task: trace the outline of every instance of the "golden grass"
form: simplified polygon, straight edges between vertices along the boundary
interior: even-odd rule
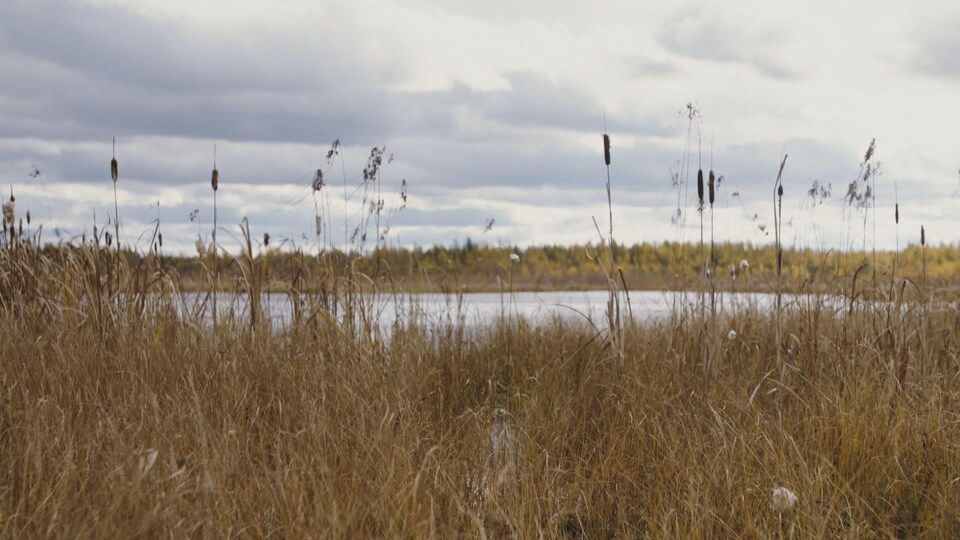
[[[96,283],[98,266],[112,262],[104,250],[78,249],[59,261],[22,250],[0,249],[0,537],[266,536],[299,537],[770,537],[957,536],[960,532],[960,386],[957,382],[960,320],[954,310],[932,308],[922,318],[912,304],[899,315],[881,306],[834,314],[821,304],[783,308],[783,371],[776,361],[774,317],[746,305],[712,325],[710,385],[705,386],[699,366],[701,323],[689,315],[658,325],[626,326],[622,332],[623,362],[607,340],[582,324],[558,320],[537,325],[496,322],[472,331],[455,324],[432,329],[412,318],[385,335],[373,326],[338,323],[331,303],[314,296],[291,328],[275,331],[247,313],[227,313],[213,329],[200,312],[180,316],[174,276],[150,282],[147,268],[123,268],[126,295],[119,301],[98,301],[107,291]],[[773,491],[782,486],[798,496],[794,508],[776,510]],[[364,303],[340,290],[339,309],[364,310]],[[900,356],[911,360],[899,383]]]

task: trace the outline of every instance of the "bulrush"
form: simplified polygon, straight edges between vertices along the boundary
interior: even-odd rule
[[[704,176],[701,168],[698,172],[697,184],[698,196],[698,200],[702,208],[704,201]]]
[[[712,207],[715,201],[715,178],[714,171],[711,169],[709,172],[708,183],[709,199],[709,203]]]
[[[15,199],[12,193],[9,201],[3,204],[3,214],[4,226],[7,227],[7,226],[12,227],[14,222],[15,216]]]
[[[113,142],[113,153],[111,163],[111,174],[112,180],[115,184],[118,179],[118,163],[115,157],[115,136]]]
[[[610,139],[609,134],[603,134],[604,156],[606,166],[610,166],[611,162]]]

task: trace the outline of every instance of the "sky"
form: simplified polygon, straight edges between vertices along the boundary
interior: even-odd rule
[[[240,248],[240,223],[246,218],[255,237],[270,233],[272,246],[313,250],[357,241],[366,220],[367,246],[378,236],[370,202],[383,199],[379,230],[389,245],[423,246],[466,242],[521,246],[596,242],[609,225],[602,133],[612,138],[610,176],[615,240],[622,242],[699,241],[701,215],[696,212],[696,170],[713,168],[722,179],[712,217],[715,239],[772,243],[774,181],[785,154],[783,214],[785,243],[829,249],[916,244],[922,222],[929,243],[952,243],[960,175],[956,129],[960,116],[960,5],[944,3],[842,2],[621,2],[413,0],[272,0],[2,0],[0,9],[0,189],[5,201],[13,190],[19,217],[31,211],[31,230],[42,226],[45,241],[66,241],[112,222],[115,203],[109,163],[115,151],[120,173],[116,186],[122,241],[145,250],[158,219],[168,252],[193,253],[196,239],[210,240],[214,212],[210,176],[216,147],[218,239],[232,251]],[[850,209],[844,197],[874,139],[879,172],[874,178],[875,209]],[[376,181],[364,183],[364,170],[373,147],[385,148]],[[817,202],[807,195],[814,181],[832,186],[832,197]],[[317,193],[310,187],[318,168],[325,184]],[[900,227],[893,222],[894,200],[900,204]],[[340,141],[339,153],[327,159],[333,141]],[[322,233],[316,236],[316,215],[321,214]],[[710,210],[703,213],[709,235]]]

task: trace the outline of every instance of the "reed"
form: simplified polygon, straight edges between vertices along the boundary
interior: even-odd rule
[[[213,225],[211,238],[213,257],[213,271],[214,277],[211,288],[212,302],[212,316],[215,334],[217,333],[218,323],[218,312],[217,299],[220,290],[217,237],[218,222],[217,201],[217,194],[219,186],[219,172],[216,162],[216,156],[217,148],[215,143],[214,148],[213,167],[211,175],[211,188],[213,192]]]
[[[115,226],[116,258],[114,287],[117,294],[120,292],[120,271],[121,245],[119,232],[120,230],[120,224],[118,208],[117,186],[118,178],[118,163],[115,156],[115,136],[112,144],[111,175],[113,186],[115,208],[114,221]]]
[[[782,203],[783,193],[782,176],[787,158],[785,153],[780,165],[774,187],[774,202],[773,200],[776,257],[776,298],[775,303],[776,331],[775,335],[777,364],[781,370],[781,377],[783,374],[782,351],[782,330],[781,323],[783,283],[782,279],[783,261],[783,251],[781,238],[782,230]]]

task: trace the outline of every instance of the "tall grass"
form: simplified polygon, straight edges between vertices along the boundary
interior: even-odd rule
[[[205,296],[188,294],[176,268],[129,249],[114,253],[99,229],[79,243],[45,249],[37,235],[13,233],[13,197],[3,211],[11,232],[0,248],[0,516],[0,537],[200,536],[361,537],[953,537],[960,535],[959,424],[953,420],[960,401],[957,318],[944,292],[926,290],[926,230],[920,235],[921,292],[892,309],[884,302],[860,302],[857,310],[835,300],[848,284],[837,278],[807,296],[807,282],[785,271],[781,241],[783,159],[774,192],[776,302],[774,311],[746,300],[712,314],[709,334],[701,318],[680,316],[651,324],[617,318],[616,342],[594,321],[558,317],[538,322],[504,317],[469,326],[461,315],[432,320],[386,271],[382,256],[333,252],[307,261],[300,250],[276,278],[286,280],[293,313],[285,325],[274,325],[260,299],[267,273],[264,250],[256,251],[249,221],[243,220],[241,256],[224,255],[226,306],[213,307],[222,284]],[[404,316],[386,322],[367,291],[393,290],[411,306]],[[617,290],[611,227],[604,270],[611,295]],[[709,385],[689,365],[709,342]],[[215,202],[220,178],[215,163],[211,181]],[[368,205],[363,220],[378,219]]]

